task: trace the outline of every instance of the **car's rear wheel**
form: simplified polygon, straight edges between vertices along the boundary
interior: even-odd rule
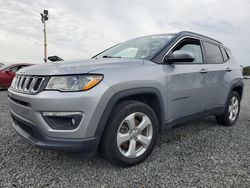
[[[217,122],[221,124],[226,126],[230,126],[236,123],[237,120],[239,115],[240,109],[240,97],[238,93],[234,91],[230,95],[227,102],[226,108],[223,114],[219,116],[216,116]]]
[[[152,151],[158,137],[159,127],[157,118],[154,112],[148,105],[141,102],[135,101],[128,101],[120,103],[116,106],[111,115],[108,123],[104,133],[101,145],[101,150],[105,157],[110,161],[115,164],[122,166],[131,166],[140,163],[148,157]]]

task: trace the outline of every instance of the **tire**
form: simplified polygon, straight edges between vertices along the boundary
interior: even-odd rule
[[[226,106],[226,108],[223,114],[218,116],[216,116],[216,119],[219,124],[226,126],[231,126],[235,124],[238,118],[240,110],[240,103],[241,99],[238,93],[234,91],[229,95]],[[233,105],[234,102],[234,107]],[[237,102],[237,106],[236,104]]]
[[[156,143],[158,137],[159,131],[159,126],[157,117],[155,113],[147,104],[137,101],[125,101],[118,104],[113,110],[110,116],[110,118],[103,134],[101,142],[101,154],[112,163],[119,166],[127,167],[135,165],[145,160],[151,153]]]

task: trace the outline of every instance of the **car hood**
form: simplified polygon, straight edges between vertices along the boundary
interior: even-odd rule
[[[90,59],[86,60],[70,61],[63,61],[44,64],[40,64],[21,69],[21,70],[17,72],[17,74],[34,75],[58,75],[73,74],[77,74],[88,73],[98,71],[99,73],[101,69],[116,68],[121,68],[130,66],[140,66],[143,64],[143,60],[139,59],[135,59],[115,58],[104,58],[100,59]]]

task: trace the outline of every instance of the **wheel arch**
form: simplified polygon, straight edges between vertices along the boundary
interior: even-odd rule
[[[114,94],[111,98],[107,104],[105,109],[100,119],[95,133],[95,137],[99,138],[101,140],[104,131],[107,123],[114,108],[117,104],[125,100],[137,100],[145,103],[149,105],[155,112],[157,116],[159,122],[160,128],[164,121],[165,115],[165,111],[161,94],[159,90],[155,88],[147,87],[145,88],[137,88],[124,90]]]
[[[234,84],[233,83],[230,89],[229,95],[234,91],[236,91],[239,95],[242,100],[243,95],[244,85],[243,81],[240,79],[239,81],[239,79],[235,81]]]

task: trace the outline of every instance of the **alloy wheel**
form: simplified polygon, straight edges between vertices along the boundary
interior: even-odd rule
[[[139,112],[136,112],[129,115],[123,120],[118,129],[117,136],[117,145],[121,154],[124,156],[128,158],[135,158],[140,156],[146,151],[150,144],[153,136],[153,128],[152,123],[148,116],[143,113]]]
[[[237,96],[236,98],[235,96],[231,98],[230,104],[228,110],[229,116],[229,120],[231,121],[235,121],[236,117],[237,118],[239,110],[239,99],[238,101]]]

